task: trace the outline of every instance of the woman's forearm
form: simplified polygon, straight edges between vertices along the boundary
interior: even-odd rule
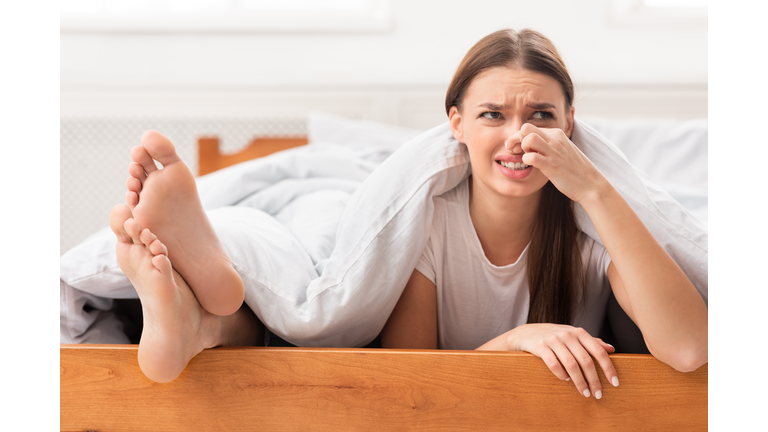
[[[502,351],[521,351],[520,347],[511,345],[510,334],[515,332],[515,329],[513,329],[496,337],[480,346],[475,350]]]
[[[662,361],[680,370],[694,370],[707,362],[708,318],[707,309],[697,290],[685,274],[660,245],[626,201],[606,179],[580,202],[595,226],[611,258],[616,273],[611,280],[617,298],[622,306],[641,330],[651,353]]]

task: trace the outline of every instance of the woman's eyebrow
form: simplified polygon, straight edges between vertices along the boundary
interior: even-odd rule
[[[499,104],[488,102],[484,102],[486,103],[479,104],[478,107],[481,108],[488,108],[486,109],[497,111],[507,109],[511,106],[507,104],[505,104],[499,105]]]
[[[530,103],[526,105],[530,108],[539,110],[548,109],[553,109],[556,107],[555,106],[549,103]]]
[[[509,104],[499,104],[490,102],[486,102],[478,105],[479,108],[485,108],[491,110],[498,111],[508,109],[512,106]],[[552,104],[548,103],[529,103],[525,105],[532,109],[540,110],[547,109],[553,109],[556,107]]]

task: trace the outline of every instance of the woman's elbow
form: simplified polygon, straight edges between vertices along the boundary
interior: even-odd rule
[[[674,369],[680,372],[692,372],[698,370],[702,366],[708,362],[708,361],[705,355],[703,358],[696,357],[689,360],[684,361],[671,365]]]
[[[708,348],[706,344],[702,347],[694,347],[686,349],[681,349],[672,354],[667,361],[660,359],[679,372],[691,372],[695,371],[708,362]]]

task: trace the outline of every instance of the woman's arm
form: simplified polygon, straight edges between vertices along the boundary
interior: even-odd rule
[[[523,161],[541,170],[561,192],[582,205],[592,221],[612,260],[608,270],[608,276],[618,302],[640,329],[650,351],[655,357],[680,371],[692,371],[707,362],[708,340],[708,318],[706,306],[692,283],[656,240],[622,196],[560,129],[544,129],[526,123],[519,132],[525,153]]]
[[[580,202],[595,226],[612,260],[608,270],[608,277],[617,300],[627,314],[640,328],[650,352],[658,359],[683,372],[696,370],[708,361],[708,312],[703,300],[686,275],[655,239],[629,205],[613,186],[607,181],[590,193]]]
[[[428,278],[418,271],[414,270],[395,308],[390,316],[381,333],[382,348],[437,349],[437,318],[436,287]]]

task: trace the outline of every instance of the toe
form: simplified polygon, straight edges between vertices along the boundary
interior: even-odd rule
[[[126,186],[128,190],[134,192],[138,194],[141,191],[142,185],[141,181],[137,178],[132,176],[129,176],[126,181]]]
[[[155,240],[149,244],[149,249],[152,254],[157,256],[158,255],[163,255],[167,257],[168,254],[166,246],[161,242],[159,240]]]
[[[167,275],[172,275],[172,266],[169,259],[164,255],[157,255],[152,258],[152,263],[162,274]]]
[[[176,151],[175,148],[170,139],[156,131],[151,130],[144,133],[141,139],[141,143],[150,157],[158,161],[164,166],[181,160]]]
[[[139,200],[139,194],[133,191],[129,191],[127,192],[126,193],[126,202],[131,209],[135,207],[138,204]]]
[[[144,169],[140,164],[134,162],[130,162],[128,168],[128,172],[130,176],[138,179],[142,184],[146,176]]]
[[[124,227],[125,221],[132,217],[131,209],[128,206],[121,204],[114,206],[110,215],[110,226],[112,230],[116,235],[119,242],[126,243],[133,243],[132,238],[127,233]]]
[[[146,174],[148,175],[157,170],[158,169],[154,162],[152,158],[144,147],[140,146],[136,146],[132,148],[130,155],[132,160],[132,161],[140,165]]]
[[[143,243],[148,246],[158,238],[148,229],[146,228],[140,232],[140,236],[139,237],[142,243]]]
[[[140,239],[141,227],[139,223],[133,218],[128,218],[123,224],[125,232],[127,233],[135,244],[142,244]]]

